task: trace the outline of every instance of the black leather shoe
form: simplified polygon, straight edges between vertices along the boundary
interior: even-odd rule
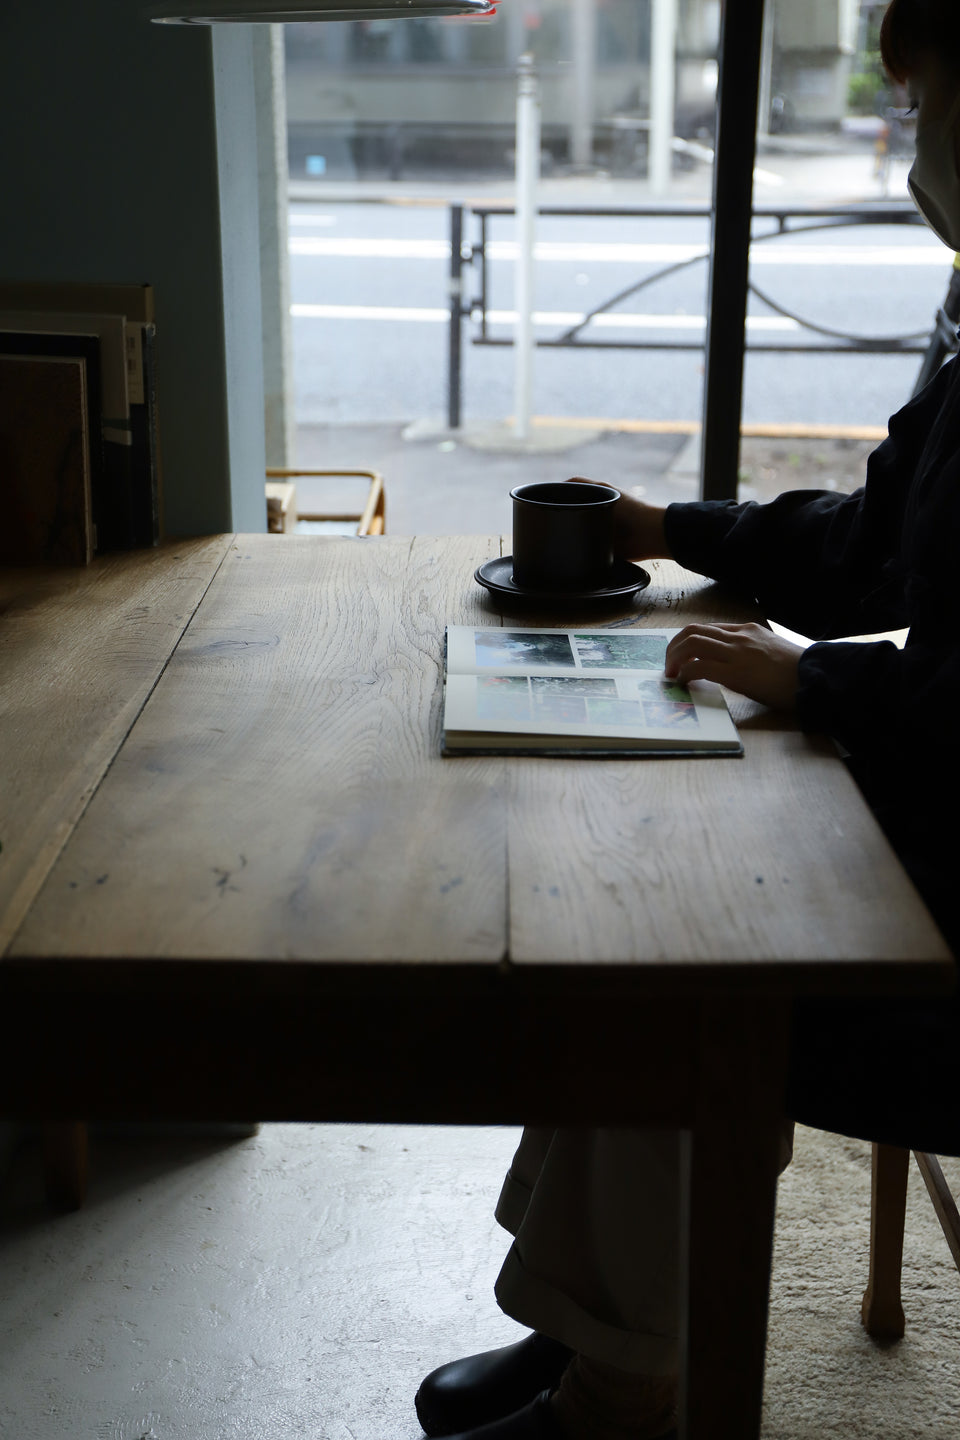
[[[432,1372],[422,1383],[415,1399],[416,1410],[423,1430],[430,1437],[453,1436],[476,1430],[530,1408],[530,1403],[544,1391],[548,1394],[557,1387],[574,1351],[545,1335],[534,1332],[512,1345],[449,1363]],[[490,1436],[488,1440],[508,1440],[504,1437]],[[553,1423],[552,1413],[548,1413],[547,1422]]]
[[[545,1389],[529,1403],[514,1412],[450,1437],[450,1440],[564,1440],[564,1436],[550,1406],[551,1389]],[[490,1352],[493,1356],[504,1352],[500,1352]],[[472,1357],[478,1359],[487,1357]]]
[[[553,1389],[545,1389],[536,1398],[514,1413],[459,1434],[451,1436],[448,1440],[566,1440],[564,1432],[555,1418],[550,1402]],[[661,1436],[659,1440],[678,1440],[677,1430],[673,1430]]]

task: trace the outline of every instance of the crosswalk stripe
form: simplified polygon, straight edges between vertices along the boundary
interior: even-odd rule
[[[786,243],[755,243],[751,249],[750,266],[936,267],[950,267],[953,256],[932,239],[930,243],[895,246],[869,245],[802,245]],[[535,259],[547,262],[672,264],[706,255],[704,245],[673,243],[562,242],[540,241],[534,246]],[[446,240],[293,236],[289,241],[290,255],[333,258],[437,260],[449,260],[450,248]],[[487,256],[490,261],[516,261],[518,248],[513,241],[495,241],[487,245]]]
[[[295,303],[290,305],[290,313],[294,318],[361,320],[412,323],[449,323],[450,311],[436,307],[397,307]],[[615,312],[594,317],[590,326],[599,329],[643,329],[692,331],[705,329],[706,319],[703,315],[665,315]],[[747,330],[774,332],[795,331],[800,328],[795,321],[780,316],[751,316],[747,318]],[[585,320],[584,312],[534,312],[534,323],[543,326],[577,326]],[[494,310],[487,313],[488,323],[495,325],[514,325],[517,319],[516,311]]]

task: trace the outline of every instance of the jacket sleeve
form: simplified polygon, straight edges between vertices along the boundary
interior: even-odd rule
[[[955,737],[960,695],[960,593],[955,583],[954,549],[960,546],[960,394],[947,391],[960,377],[951,361],[924,392],[891,419],[888,439],[870,456],[865,487],[849,496],[815,491],[787,492],[766,505],[728,503],[676,505],[667,508],[666,539],[677,560],[757,600],[764,614],[817,641],[910,626],[910,635],[902,650],[890,642],[813,643],[800,660],[797,714],[803,729],[831,734],[855,754],[867,758],[882,790],[897,777],[915,795],[924,788],[960,787],[960,764]]]
[[[769,503],[701,502],[669,505],[666,514],[666,538],[672,554],[683,566],[701,573],[758,602],[765,615],[816,640],[904,627],[908,622],[898,560],[906,501],[921,455],[949,387],[954,365],[950,362],[917,398],[890,419],[888,439],[869,457],[865,486],[850,495],[810,490],[786,492]]]
[[[860,642],[814,644],[804,651],[800,661],[796,714],[802,729],[830,734],[853,753],[885,758],[891,770],[936,768],[945,783],[948,772],[957,773],[956,746],[957,713],[960,702],[960,646],[931,642],[910,643],[901,650],[890,641]],[[951,805],[960,797],[954,793]]]
[[[958,911],[953,817],[960,802],[960,754],[956,742],[956,722],[960,700],[960,648],[949,624],[936,636],[912,637],[902,651],[889,642],[812,644],[801,656],[796,712],[802,730],[830,734],[849,751],[849,766],[892,844],[958,956],[960,952],[960,915]]]

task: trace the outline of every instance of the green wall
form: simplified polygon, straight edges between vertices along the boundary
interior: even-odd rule
[[[151,282],[156,292],[160,418],[166,531],[170,535],[265,529],[264,462],[256,140],[250,27],[157,27],[142,19],[140,0],[2,0],[0,19],[0,278]]]

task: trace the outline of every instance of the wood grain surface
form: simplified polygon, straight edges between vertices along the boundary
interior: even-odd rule
[[[311,537],[247,537],[235,545],[153,697],[15,947],[18,953],[246,958],[497,960],[507,951],[503,766],[440,761],[443,619],[483,619],[472,570],[498,546],[498,539],[365,541]]]
[[[0,950],[2,954],[81,814],[142,708],[226,552],[229,537],[216,537],[104,557],[85,569],[9,569],[0,571],[0,874]]]
[[[791,719],[731,693],[726,696],[744,742],[745,756],[592,760],[512,758],[509,766],[510,958],[520,966],[591,963],[716,967],[757,984],[756,966],[764,966],[766,983],[828,989],[882,982],[883,967],[916,956],[918,980],[924,961],[946,953],[932,922],[828,738],[800,734]],[[738,622],[760,618],[757,610],[671,562],[646,562],[652,580],[624,621],[670,627],[720,620]],[[588,615],[563,618],[543,614],[540,624],[596,623]]]
[[[230,551],[134,729],[18,935],[11,953],[19,956],[488,963],[509,959],[518,967],[644,967],[652,986],[674,985],[679,968],[744,979],[765,988],[854,988],[889,973],[897,986],[931,984],[948,962],[944,945],[830,745],[747,701],[732,700],[746,748],[746,758],[607,760],[440,757],[443,624],[599,623],[597,616],[502,615],[472,582],[472,571],[500,542],[488,537],[429,540],[241,537]],[[750,612],[674,565],[658,564],[651,588],[611,623],[678,625],[693,619],[746,617]]]

